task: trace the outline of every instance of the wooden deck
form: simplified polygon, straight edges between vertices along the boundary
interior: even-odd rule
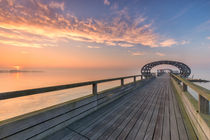
[[[189,139],[189,135],[184,123],[180,109],[177,103],[174,91],[171,84],[169,75],[164,75],[157,78],[143,87],[135,90],[131,93],[124,96],[89,115],[79,120],[59,131],[47,137],[46,139],[52,140],[71,140],[69,139],[76,140],[78,139],[83,140],[91,139],[90,140],[98,139],[105,140],[105,139],[114,140],[116,139],[121,140],[126,139],[131,140],[138,139],[136,140],[147,139],[178,140],[178,139],[185,140]]]

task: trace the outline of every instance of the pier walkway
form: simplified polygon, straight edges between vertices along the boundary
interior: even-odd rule
[[[44,139],[55,140],[71,140],[69,139],[76,140],[83,140],[91,139],[89,140],[99,139],[103,140],[107,139],[112,140],[118,139],[121,140],[125,139],[132,140],[136,139],[139,140],[145,139],[180,140],[184,140],[191,139],[193,134],[187,129],[186,124],[183,118],[178,104],[176,98],[171,82],[170,77],[167,73],[161,76],[156,78],[151,82],[147,84],[143,87],[135,89],[132,93],[127,94],[124,96],[105,106],[83,118],[71,124],[47,137]]]
[[[141,71],[142,75],[136,75],[91,81],[32,89],[10,92],[0,93],[0,100],[5,100],[39,94],[43,94],[51,92],[56,93],[56,91],[65,94],[63,90],[87,86],[91,88],[92,93],[73,100],[69,100],[15,117],[6,120],[0,121],[0,139],[5,140],[38,140],[42,139],[49,140],[153,140],[210,140],[210,90],[195,84],[187,79],[191,72],[191,69],[183,63],[174,61],[157,61],[145,65]],[[160,72],[156,78],[150,71],[155,65],[166,64],[175,66],[180,69],[180,73],[170,73]],[[118,81],[120,85],[104,90],[98,90],[102,83]],[[195,92],[198,98],[194,98],[191,93],[191,89]],[[128,80],[133,81],[128,83]]]

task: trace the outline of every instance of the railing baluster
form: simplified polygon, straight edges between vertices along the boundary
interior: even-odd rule
[[[183,84],[183,91],[186,92],[187,90],[187,86],[184,82]]]
[[[136,83],[136,76],[134,76],[134,83]]]
[[[121,78],[121,86],[124,86],[124,78]]]
[[[199,96],[199,101],[198,105],[199,111],[200,113],[209,114],[209,101],[205,99],[205,98],[200,95]]]
[[[97,83],[93,83],[92,86],[92,91],[93,95],[97,95]]]

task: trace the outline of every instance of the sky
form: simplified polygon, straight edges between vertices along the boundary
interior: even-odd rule
[[[138,68],[149,62],[160,60],[170,60],[181,61],[194,68],[210,69],[210,0],[0,0],[0,68],[18,67],[23,68],[98,68],[106,69],[107,68]]]

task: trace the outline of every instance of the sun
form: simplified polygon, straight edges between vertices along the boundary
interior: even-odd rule
[[[13,66],[16,70],[20,70],[20,66]]]

